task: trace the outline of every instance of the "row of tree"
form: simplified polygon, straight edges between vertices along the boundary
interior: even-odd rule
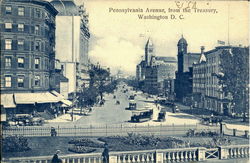
[[[90,80],[89,87],[85,88],[83,88],[79,91],[76,94],[76,100],[75,105],[82,110],[85,108],[92,106],[97,103],[104,100],[103,98],[103,94],[106,93],[113,93],[116,88],[117,84],[117,82],[116,80],[112,80],[109,69],[105,69],[100,67],[101,66],[95,66],[93,64],[88,72],[90,77]]]

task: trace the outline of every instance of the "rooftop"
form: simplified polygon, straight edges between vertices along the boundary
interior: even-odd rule
[[[56,8],[59,13],[58,14],[58,15],[63,16],[75,16],[79,15],[79,9],[74,2],[74,0],[52,0],[50,3]]]

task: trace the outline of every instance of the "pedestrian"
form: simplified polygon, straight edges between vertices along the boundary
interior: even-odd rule
[[[58,155],[60,152],[60,150],[57,150],[52,159],[51,163],[62,163],[62,161],[58,156]]]
[[[54,137],[52,136],[57,136],[57,133],[55,128],[53,127],[51,127],[51,136]]]
[[[109,163],[109,152],[108,145],[105,141],[104,147],[104,151],[102,152],[103,162],[104,163]]]

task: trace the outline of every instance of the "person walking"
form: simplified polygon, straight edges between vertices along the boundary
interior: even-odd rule
[[[58,155],[60,152],[60,150],[57,150],[52,159],[51,163],[62,163],[62,161],[58,156]]]
[[[102,152],[103,162],[104,163],[109,163],[109,152],[108,145],[105,141],[104,147],[104,151]]]

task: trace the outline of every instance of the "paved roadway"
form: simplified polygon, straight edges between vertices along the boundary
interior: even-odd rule
[[[75,126],[73,125],[82,126],[89,126],[91,125],[96,126],[100,125],[127,124],[132,124],[129,121],[132,115],[131,111],[125,109],[129,104],[128,97],[135,93],[130,87],[126,86],[123,90],[121,84],[115,93],[113,94],[105,95],[105,102],[104,106],[98,107],[93,107],[93,111],[87,116],[83,116],[79,119],[73,122],[50,122],[44,126],[52,126],[56,125],[65,126]],[[137,125],[152,125],[156,126],[163,125],[194,125],[200,122],[196,117],[191,115],[183,113],[175,113],[167,112],[167,118],[166,122],[157,122],[153,120],[149,121],[150,122],[137,123]],[[157,106],[151,102],[155,99],[151,98],[147,99],[145,95],[139,92],[135,98],[137,104],[137,108],[144,108],[148,106],[154,109],[155,114],[153,119],[156,119],[158,112]],[[120,105],[116,105],[116,100],[120,100]],[[122,93],[124,89],[130,90],[126,93]],[[113,99],[114,94],[116,96],[116,99]]]
[[[38,126],[28,126],[23,128],[30,130],[26,132],[21,129],[24,127],[20,127],[17,131],[13,131],[21,134],[25,133],[30,136],[50,136],[50,126],[57,127],[58,133],[62,136],[84,135],[89,136],[97,136],[108,135],[127,134],[127,132],[134,132],[134,131],[142,133],[153,133],[156,135],[184,135],[189,128],[208,129],[214,129],[217,127],[212,127],[201,125],[196,126],[199,121],[197,118],[191,115],[183,113],[175,113],[167,112],[166,122],[159,122],[152,120],[147,122],[139,123],[133,123],[129,122],[132,114],[131,111],[125,109],[129,104],[128,96],[135,93],[131,88],[126,86],[125,90],[126,89],[130,89],[127,93],[123,93],[123,89],[120,85],[118,89],[114,94],[105,95],[105,102],[104,106],[98,107],[94,107],[92,113],[87,116],[83,116],[79,119],[75,121],[57,122],[51,122],[46,124],[42,127]],[[157,107],[153,102],[153,98],[146,99],[145,95],[139,92],[135,98],[138,108],[143,108],[148,105],[155,110],[153,111],[158,111]],[[116,100],[120,100],[120,105],[116,105]],[[115,94],[116,99],[112,98]],[[38,129],[37,131],[33,131],[33,129]]]

